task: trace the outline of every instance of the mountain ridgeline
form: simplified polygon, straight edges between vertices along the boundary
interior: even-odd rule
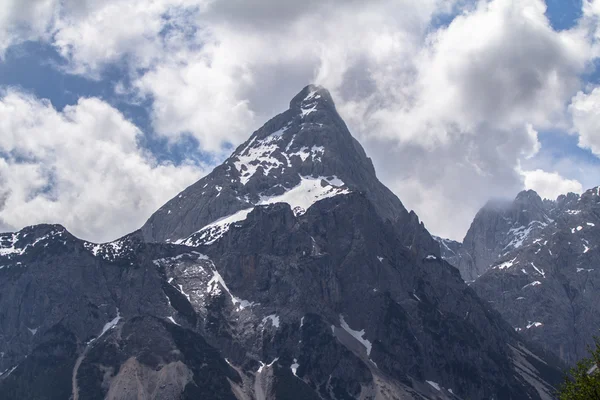
[[[554,201],[541,199],[537,193],[530,190],[519,193],[513,202],[490,202],[479,211],[462,243],[439,239],[443,257],[458,268],[465,280],[472,282],[471,287],[501,313],[506,320],[522,335],[553,352],[570,365],[587,355],[587,346],[593,344],[593,337],[600,334],[600,248],[600,186],[579,195],[572,193],[560,196]]]
[[[327,90],[310,85],[293,98],[288,110],[267,122],[215,170],[161,207],[140,230],[109,244],[94,244],[76,238],[60,226],[43,225],[0,235],[0,399],[235,399],[239,400],[304,399],[338,400],[345,399],[554,399],[554,386],[561,378],[562,364],[539,346],[529,343],[462,279],[457,269],[440,257],[440,247],[413,212],[407,211],[397,197],[377,180],[372,163],[339,116]]]
[[[380,217],[395,224],[404,244],[420,254],[431,253],[439,255],[438,244],[431,237],[414,212],[408,212],[397,197],[377,179],[373,165],[360,144],[352,136],[337,111],[328,90],[314,86],[308,86],[291,100],[289,109],[269,121],[252,135],[248,141],[239,146],[229,158],[205,177],[185,190],[158,210],[141,229],[145,239],[150,242],[177,241],[198,244],[212,239],[210,234],[199,235],[200,231],[215,221],[242,212],[238,217],[258,205],[272,204],[278,201],[289,202],[300,213],[313,202],[312,195],[303,200],[304,192],[314,187],[313,192],[320,191],[316,199],[328,197],[344,192],[363,192],[373,205]]]

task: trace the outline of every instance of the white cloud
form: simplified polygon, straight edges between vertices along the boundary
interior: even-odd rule
[[[574,131],[579,135],[579,147],[590,149],[595,155],[600,157],[600,88],[595,88],[588,94],[581,92],[574,96],[571,104],[569,107],[573,120]]]
[[[134,82],[133,95],[152,98],[153,122],[157,132],[176,141],[181,133],[190,133],[198,139],[205,150],[214,151],[229,142],[238,143],[275,112],[281,111],[291,95],[316,78],[331,86],[341,80],[346,70],[367,51],[370,57],[380,58],[392,56],[390,49],[411,46],[409,37],[422,37],[433,14],[451,8],[453,1],[428,0],[420,2],[380,0],[367,4],[357,1],[332,1],[316,2],[310,7],[267,0],[259,0],[242,4],[203,0],[155,0],[143,3],[112,0],[101,2],[87,0],[84,13],[77,2],[64,3],[61,19],[57,23],[54,44],[71,63],[71,72],[98,78],[104,66],[123,59],[128,62]]]
[[[47,37],[49,32],[54,15],[58,4],[58,0],[3,0],[0,10],[0,61],[8,47],[15,44],[21,43],[28,40],[36,40],[41,37]]]
[[[522,171],[521,173],[524,178],[525,188],[534,190],[543,198],[552,199],[552,200],[556,199],[559,195],[571,192],[578,193],[582,193],[583,189],[582,184],[576,180],[566,179],[556,172],[547,172],[540,169],[529,171]]]
[[[64,57],[70,61],[70,72],[82,74],[98,78],[104,67],[126,58],[132,69],[146,68],[165,56],[165,46],[178,46],[195,27],[187,18],[190,13],[194,14],[204,7],[208,0],[154,0],[142,1],[110,0],[103,1],[91,0],[65,0],[60,8],[61,17],[57,19],[53,27],[54,35],[53,43]]]
[[[351,100],[341,104],[341,110],[375,157],[381,176],[408,206],[415,209],[432,232],[460,240],[476,211],[490,198],[514,194],[523,188],[523,178],[515,169],[521,160],[532,157],[540,150],[537,129],[567,127],[566,106],[570,98],[581,86],[579,75],[585,70],[591,51],[583,30],[576,28],[570,31],[557,32],[552,29],[545,15],[545,3],[537,0],[496,0],[489,2],[480,2],[476,8],[453,20],[447,28],[433,32],[416,51],[415,64],[398,71],[396,63],[388,61],[379,66],[370,64],[366,71],[393,70],[394,74],[382,75],[371,74],[374,89],[372,95]]]
[[[202,175],[203,171],[192,165],[175,166],[168,164],[159,164],[136,143],[141,132],[118,111],[97,98],[82,98],[76,105],[67,107],[61,112],[56,111],[48,101],[43,101],[18,91],[8,90],[0,98],[0,152],[9,155],[0,159],[0,190],[2,201],[0,220],[5,228],[11,227],[17,229],[27,225],[45,222],[63,224],[76,235],[90,240],[103,241],[111,240],[139,228],[150,214],[167,200]]]
[[[119,86],[119,91],[152,100],[151,118],[156,132],[175,142],[183,132],[195,136],[204,151],[219,151],[227,143],[239,144],[252,130],[283,109],[293,94],[312,80],[331,89],[342,116],[373,157],[381,178],[396,192],[407,207],[415,209],[433,233],[460,239],[478,208],[490,198],[521,190],[524,178],[515,168],[541,150],[536,132],[549,127],[568,129],[571,121],[565,107],[581,88],[580,77],[597,51],[589,33],[594,32],[597,1],[584,3],[585,16],[576,28],[559,32],[553,30],[546,16],[546,6],[542,0],[443,1],[378,0],[371,2],[331,0],[305,3],[264,0],[243,1],[207,0],[152,0],[144,3],[121,0],[64,0],[54,28],[54,44],[69,60],[73,72],[101,79],[103,67],[124,60],[130,68],[131,87]],[[432,27],[435,18],[457,7],[462,11],[448,26]]]
[[[256,122],[248,101],[240,98],[240,92],[243,88],[245,81],[250,79],[246,74],[243,67],[239,67],[227,61],[228,55],[217,54],[210,58],[206,57],[207,53],[220,53],[224,51],[218,47],[207,44],[211,49],[205,49],[201,56],[186,51],[177,55],[177,59],[166,61],[143,75],[135,84],[136,88],[142,95],[149,96],[153,99],[152,116],[155,129],[158,133],[176,140],[181,133],[189,133],[198,139],[203,150],[217,152],[226,143],[239,143],[245,139]]]

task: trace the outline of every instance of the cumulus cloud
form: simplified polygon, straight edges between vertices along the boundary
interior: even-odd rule
[[[600,88],[595,88],[588,94],[581,92],[574,96],[572,102],[569,107],[573,120],[573,126],[574,130],[579,136],[579,147],[590,149],[595,155],[600,157]]]
[[[111,63],[122,62],[124,57],[132,69],[147,68],[164,57],[166,48],[170,50],[184,42],[187,36],[197,28],[186,19],[188,15],[196,13],[205,6],[208,0],[157,0],[141,1],[113,0],[100,1],[96,0],[64,0],[59,9],[61,17],[56,19],[52,29],[54,35],[53,44],[70,63],[69,68],[71,73],[77,73],[99,78],[102,69]]]
[[[333,87],[367,50],[370,57],[384,57],[389,48],[411,48],[410,37],[422,37],[433,14],[451,10],[452,1],[428,0],[420,2],[380,0],[366,4],[362,2],[334,0],[299,6],[294,3],[265,0],[232,3],[221,1],[183,0],[154,0],[148,3],[133,3],[120,0],[97,2],[90,0],[86,12],[72,11],[78,8],[68,3],[63,9],[63,17],[57,22],[54,44],[70,62],[72,72],[98,77],[104,67],[118,60],[128,62],[133,79],[132,94],[152,99],[154,129],[159,133],[176,141],[184,133],[196,136],[205,150],[215,150],[228,143],[238,143],[262,122],[283,109],[291,96],[314,79]]]
[[[534,190],[543,198],[554,200],[560,195],[571,192],[578,193],[582,193],[583,189],[582,184],[576,180],[566,179],[556,172],[547,172],[540,169],[529,171],[521,171],[524,178],[525,188]]]
[[[566,104],[581,85],[579,76],[585,69],[590,56],[590,47],[583,30],[576,28],[570,31],[557,32],[552,29],[545,15],[545,3],[534,0],[497,0],[490,2],[482,2],[473,10],[454,19],[449,26],[430,34],[416,53],[412,75],[410,66],[402,79],[371,74],[374,89],[372,95],[342,103],[342,111],[370,149],[380,156],[375,159],[383,178],[409,207],[414,207],[431,231],[458,239],[462,237],[477,209],[490,198],[516,194],[524,185],[523,177],[517,170],[520,160],[530,158],[541,149],[536,133],[538,128],[568,126],[565,111]]]
[[[117,110],[97,98],[83,98],[75,105],[67,107],[60,113],[48,102],[14,90],[8,90],[1,94],[0,101],[0,151],[4,156],[0,159],[0,221],[5,228],[18,229],[26,225],[41,223],[60,223],[82,238],[95,241],[111,240],[137,229],[155,209],[203,174],[200,168],[190,165],[175,166],[170,164],[159,164],[148,154],[139,147],[137,141],[140,131]]]
[[[47,37],[50,30],[53,18],[57,9],[58,0],[4,0],[0,10],[0,60],[8,47],[29,40],[35,40],[41,37]]]
[[[193,134],[205,151],[219,151],[225,143],[239,143],[246,138],[250,129],[256,124],[254,112],[250,108],[249,101],[241,98],[240,93],[244,86],[244,81],[249,79],[244,69],[227,61],[227,56],[216,55],[210,58],[205,57],[207,52],[222,53],[223,51],[217,46],[200,56],[187,51],[172,60],[160,64],[142,76],[135,84],[140,93],[153,99],[152,110],[152,118],[156,132],[175,140],[183,133]]]
[[[584,1],[584,18],[573,29],[557,32],[549,25],[544,0],[447,1],[443,0],[310,1],[304,3],[269,0],[238,1],[210,0],[155,0],[134,3],[123,0],[63,0],[60,15],[53,25],[53,43],[70,63],[71,72],[101,79],[103,68],[118,62],[127,62],[130,85],[118,87],[137,99],[150,99],[153,129],[159,134],[176,142],[185,133],[197,138],[203,151],[218,151],[228,144],[238,144],[270,117],[286,108],[288,100],[303,86],[314,81],[330,89],[342,116],[373,157],[380,176],[399,196],[407,207],[415,209],[432,232],[460,240],[477,209],[492,197],[516,193],[528,184],[518,165],[541,151],[537,132],[550,127],[568,130],[572,120],[580,132],[582,146],[598,146],[591,133],[592,117],[574,116],[590,96],[577,94],[568,114],[567,105],[582,87],[581,76],[598,53],[594,37],[599,1]],[[452,13],[459,14],[446,25],[437,26],[437,18]]]

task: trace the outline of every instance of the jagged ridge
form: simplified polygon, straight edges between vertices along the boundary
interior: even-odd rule
[[[600,324],[600,308],[596,300],[600,281],[600,249],[600,186],[589,190],[580,196],[573,193],[559,196],[555,201],[543,200],[533,191],[526,191],[519,194],[514,202],[497,207],[486,206],[477,215],[465,239],[464,245],[441,240],[443,256],[459,268],[465,279],[474,280],[473,287],[483,298],[489,300],[513,326],[516,330],[559,356],[568,363],[573,363],[587,354],[587,345],[592,343],[592,336],[597,335]]]

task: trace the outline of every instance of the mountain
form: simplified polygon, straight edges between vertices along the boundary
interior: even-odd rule
[[[231,223],[244,218],[255,206],[285,202],[291,205],[296,214],[301,214],[317,200],[349,192],[362,192],[371,201],[380,217],[400,227],[397,232],[402,238],[403,244],[412,248],[420,254],[439,254],[438,244],[432,239],[414,212],[408,212],[397,197],[377,179],[373,165],[360,144],[354,139],[337,111],[328,90],[310,84],[291,100],[288,110],[270,120],[252,135],[248,141],[239,146],[229,158],[205,177],[168,202],[155,213],[142,228],[144,238],[150,242],[168,242],[198,245],[211,243],[223,233]]]
[[[465,279],[476,278],[471,286],[482,298],[488,300],[518,332],[547,349],[553,351],[570,365],[587,355],[587,346],[593,343],[593,336],[598,335],[600,327],[600,305],[597,301],[600,291],[600,186],[579,195],[572,193],[560,196],[556,201],[542,200],[534,191],[521,192],[514,202],[497,207],[486,206],[477,215],[462,245],[441,240],[443,257],[460,267]],[[473,271],[477,271],[481,276],[475,278]]]
[[[37,226],[0,236],[0,372],[0,399],[258,399],[553,399],[554,386],[561,378],[561,363],[525,340],[463,281],[457,269],[439,257],[439,246],[413,213],[377,180],[371,163],[339,116],[327,90],[309,85],[292,100],[290,108],[261,127],[218,168],[159,209],[140,230],[112,243],[94,244],[77,239],[60,226]]]
[[[184,295],[166,281],[164,274],[152,261],[164,257],[195,257],[185,247],[170,245],[146,245],[137,233],[110,244],[98,245],[77,239],[61,226],[42,225],[26,228],[20,232],[0,235],[0,399],[119,399],[138,398],[137,394],[151,394],[153,398],[178,398],[182,393],[190,399],[202,396],[233,399],[230,382],[242,383],[238,373],[228,365],[219,352],[190,327],[196,323],[197,317]]]
[[[551,222],[550,218],[542,200],[536,192],[529,190],[518,194],[513,202],[497,200],[489,201],[476,215],[464,239],[462,244],[438,238],[442,248],[442,256],[458,268],[465,281],[473,281],[486,272],[489,267],[500,257],[513,249],[520,248],[528,238],[536,237],[539,232]]]

